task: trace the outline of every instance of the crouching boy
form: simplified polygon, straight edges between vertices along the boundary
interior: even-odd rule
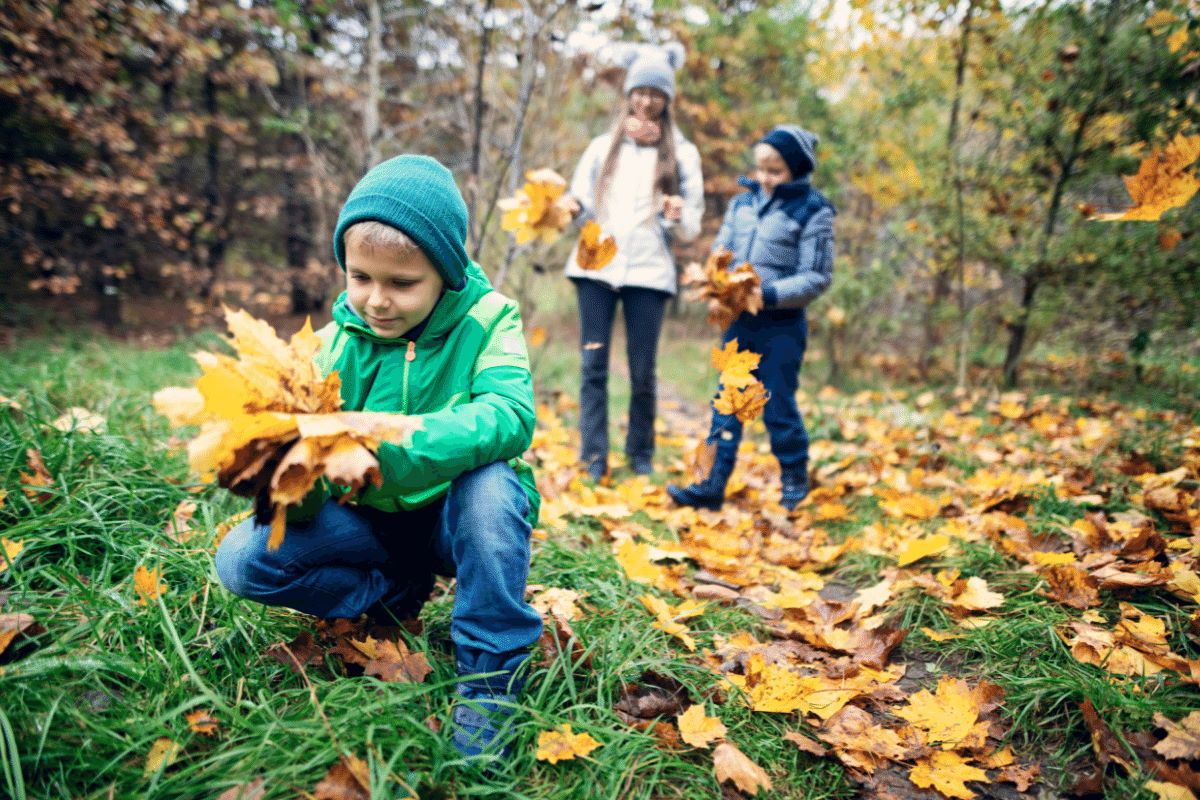
[[[527,353],[517,304],[493,290],[484,272],[466,254],[467,209],[449,171],[432,158],[405,154],[380,164],[365,175],[345,200],[334,235],[335,259],[345,272],[346,288],[333,305],[333,322],[318,332],[324,344],[316,359],[323,372],[338,371],[345,410],[414,414],[422,424],[405,446],[383,444],[378,454],[384,484],[365,490],[355,502],[341,505],[326,491],[309,497],[289,522],[282,547],[268,551],[269,528],[249,520],[227,534],[215,557],[221,583],[241,597],[325,618],[355,618],[364,613],[379,621],[414,617],[431,593],[435,574],[458,578],[451,627],[460,681],[453,717],[455,746],[465,755],[503,754],[511,727],[507,722],[524,678],[522,666],[543,629],[539,615],[525,600],[531,529],[540,502],[530,469],[519,457],[532,441],[535,407]]]

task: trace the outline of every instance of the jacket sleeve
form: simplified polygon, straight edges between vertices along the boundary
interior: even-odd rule
[[[535,420],[535,403],[528,357],[519,312],[515,303],[509,301],[486,335],[484,345],[475,360],[467,401],[439,411],[417,415],[423,425],[404,446],[383,444],[378,453],[384,483],[404,491],[421,490],[455,478],[468,471],[498,461],[505,461],[519,456],[531,445]]]
[[[580,225],[595,217],[596,205],[594,177],[599,171],[600,163],[606,154],[609,137],[601,136],[592,140],[581,157],[568,188],[568,193],[580,203],[581,211],[575,218],[575,224]]]
[[[701,232],[701,222],[704,210],[704,185],[699,151],[694,144],[685,141],[676,153],[680,180],[680,195],[684,201],[681,217],[679,221],[666,221],[660,213],[659,218],[664,229],[670,232],[676,240],[685,243],[693,241]]]
[[[801,235],[798,251],[798,260],[795,274],[777,279],[763,287],[764,304],[769,307],[798,309],[806,306],[828,288],[832,279],[834,244],[833,224],[834,212],[829,208],[824,208],[812,216]]]

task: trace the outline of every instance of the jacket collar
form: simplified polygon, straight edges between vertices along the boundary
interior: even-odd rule
[[[777,198],[781,200],[787,200],[802,196],[811,188],[811,180],[809,175],[786,183],[779,184],[769,199]],[[746,176],[740,176],[737,180],[738,184],[761,196],[763,191],[760,183]]]

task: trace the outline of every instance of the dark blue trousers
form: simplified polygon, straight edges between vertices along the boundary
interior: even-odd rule
[[[769,435],[771,448],[783,469],[799,468],[807,464],[809,438],[795,398],[807,340],[807,321],[803,311],[773,311],[765,309],[756,315],[742,314],[731,324],[722,337],[722,345],[736,338],[739,350],[749,350],[762,356],[755,373],[770,395],[762,415]],[[708,441],[718,445],[717,457],[736,458],[736,451],[743,434],[743,426],[735,416],[720,414],[714,410]]]
[[[609,450],[608,417],[608,382],[612,329],[618,300],[622,303],[626,334],[626,351],[629,367],[631,390],[628,427],[625,451],[631,460],[651,459],[655,443],[654,423],[656,414],[656,355],[668,293],[640,287],[623,287],[618,290],[596,280],[572,278],[577,289],[581,336],[581,361],[582,367],[580,399],[581,455],[584,464],[606,464]]]

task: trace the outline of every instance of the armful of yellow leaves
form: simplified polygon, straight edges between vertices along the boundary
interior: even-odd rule
[[[1154,150],[1143,159],[1135,175],[1123,177],[1128,192],[1134,202],[1133,206],[1123,211],[1091,215],[1092,219],[1103,221],[1156,221],[1169,209],[1184,206],[1200,189],[1200,180],[1189,167],[1200,157],[1200,135],[1190,136],[1179,135],[1161,150]]]
[[[341,411],[340,380],[336,372],[323,377],[313,360],[321,345],[309,322],[285,344],[268,324],[242,311],[225,310],[225,315],[236,357],[202,351],[193,355],[203,372],[192,387],[169,387],[154,394],[153,406],[175,426],[200,425],[200,431],[188,444],[189,465],[196,473],[239,495],[257,498],[259,519],[270,510],[272,533],[268,546],[275,550],[283,540],[286,507],[299,504],[322,476],[349,489],[345,500],[369,484],[379,487],[383,479],[375,453],[383,442],[402,444],[420,425],[419,418],[391,413]]]
[[[749,263],[743,263],[731,271],[729,267],[734,254],[725,248],[711,254],[702,268],[696,261],[686,267],[683,276],[683,283],[690,287],[686,297],[690,300],[706,302],[708,309],[707,322],[723,330],[743,312],[755,314],[763,307],[760,277]]]

